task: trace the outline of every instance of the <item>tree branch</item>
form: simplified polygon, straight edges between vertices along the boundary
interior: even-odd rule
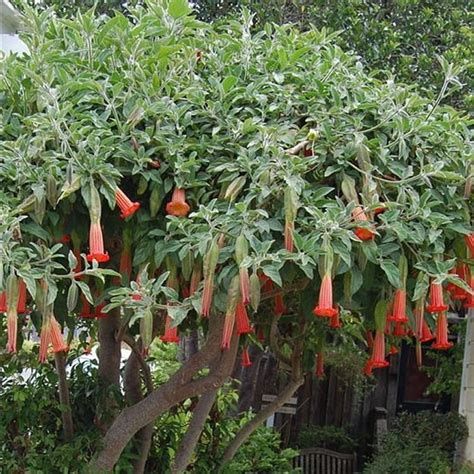
[[[252,433],[268,418],[286,403],[292,396],[298,388],[305,382],[303,376],[296,379],[291,379],[287,385],[280,393],[275,400],[259,412],[247,423],[241,428],[227,447],[225,451],[220,465],[219,472],[223,472],[226,465],[230,462],[241,445],[246,442]]]
[[[112,470],[121,453],[129,441],[139,429],[150,423],[163,413],[184,400],[220,387],[231,372],[237,351],[238,343],[238,338],[234,336],[229,351],[220,352],[220,338],[225,318],[216,316],[210,319],[208,340],[202,350],[192,357],[171,377],[169,381],[155,390],[142,401],[137,404],[122,411],[108,431],[104,438],[103,448],[91,463],[91,469],[95,472],[108,471]],[[207,376],[193,380],[199,370],[209,365],[213,360],[218,368]]]
[[[74,431],[71,406],[70,403],[69,392],[65,367],[65,352],[55,352],[55,364],[59,382],[59,399],[62,407],[61,411],[61,415],[63,427],[63,432],[65,441],[70,442],[74,436]]]
[[[186,432],[181,441],[171,470],[172,474],[179,474],[185,472],[187,467],[189,464],[193,453],[198,442],[208,416],[216,398],[218,390],[216,389],[203,394],[199,400],[194,410],[190,423]]]

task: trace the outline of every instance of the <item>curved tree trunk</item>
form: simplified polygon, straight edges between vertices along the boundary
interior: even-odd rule
[[[72,415],[67,378],[65,367],[65,363],[66,357],[65,352],[55,352],[55,364],[59,382],[59,400],[62,407],[61,414],[63,426],[64,439],[68,442],[71,441],[74,435],[74,431]]]
[[[153,390],[148,367],[134,344],[133,351],[128,360],[125,368],[124,381],[125,396],[128,403],[133,405],[143,400],[142,385],[140,375],[140,368],[142,368],[146,386],[149,393]],[[145,467],[152,441],[154,424],[150,424],[140,429],[134,437],[137,445],[137,457],[133,463],[133,474],[143,474],[145,471]]]
[[[220,467],[220,473],[227,463],[232,459],[239,448],[260,425],[286,403],[292,396],[295,392],[304,382],[304,377],[299,377],[301,378],[291,380],[273,402],[256,414],[256,416],[243,426],[235,436],[224,452],[223,458]]]
[[[120,392],[120,372],[121,350],[121,341],[116,339],[116,335],[120,328],[120,318],[118,310],[112,310],[106,318],[99,319],[99,327],[98,338],[100,346],[98,352],[99,362],[98,373],[100,392],[102,397],[99,401],[97,412],[97,425],[102,432],[106,432],[112,423],[117,413],[118,407],[116,397]]]
[[[143,400],[131,407],[124,409],[115,420],[105,436],[102,450],[98,454],[96,458],[91,461],[91,469],[95,472],[106,472],[112,470],[124,448],[137,431],[150,423],[163,413],[184,400],[218,388],[223,384],[231,372],[237,351],[238,338],[234,335],[231,347],[228,351],[220,352],[220,339],[223,326],[224,318],[220,317],[210,318],[210,329],[207,342],[204,347],[179,369],[167,382],[154,391]],[[207,367],[211,364],[217,368],[206,376],[194,379],[200,369]]]
[[[216,398],[218,390],[211,390],[201,396],[195,408],[188,428],[180,443],[173,465],[171,473],[178,474],[185,472],[187,467],[189,464],[193,453],[198,442],[207,418]]]

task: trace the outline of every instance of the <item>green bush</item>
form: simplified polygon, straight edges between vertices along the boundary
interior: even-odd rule
[[[303,428],[299,433],[296,444],[300,449],[309,448],[324,448],[345,453],[353,453],[356,447],[356,441],[349,436],[348,436],[344,429],[334,426],[320,426],[312,425]]]
[[[392,473],[440,473],[449,472],[455,448],[455,443],[467,436],[468,432],[465,420],[462,416],[456,413],[441,414],[426,411],[415,414],[404,413],[395,419],[389,433],[382,441],[381,447],[370,464],[365,467],[364,474]]]

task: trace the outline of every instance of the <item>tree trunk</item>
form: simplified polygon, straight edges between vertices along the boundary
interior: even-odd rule
[[[148,393],[151,393],[153,389],[149,368],[143,358],[135,342],[131,336],[125,336],[124,338],[130,346],[133,351],[128,360],[125,368],[124,381],[125,396],[129,405],[133,405],[143,400],[143,395],[140,374],[140,368],[142,368],[143,375]],[[146,463],[148,458],[153,436],[154,423],[150,423],[138,431],[134,437],[137,447],[137,457],[133,463],[133,474],[144,474]]]
[[[98,454],[91,462],[91,470],[95,472],[108,471],[112,470],[126,445],[139,429],[149,424],[163,413],[184,400],[220,387],[225,381],[231,372],[237,351],[238,339],[234,333],[231,347],[228,351],[220,352],[220,341],[224,318],[216,316],[210,319],[210,327],[208,340],[204,347],[187,362],[171,377],[169,381],[155,390],[143,400],[134,406],[124,409],[116,419],[105,436],[102,450]],[[206,376],[195,379],[196,373],[211,364],[217,368]]]
[[[193,453],[198,442],[207,418],[216,398],[218,390],[212,390],[203,394],[200,399],[195,408],[188,428],[180,443],[173,465],[171,473],[178,474],[185,472],[187,467],[189,464]]]
[[[65,352],[55,352],[55,364],[59,382],[59,400],[62,407],[61,413],[63,428],[64,439],[68,442],[72,440],[74,436],[74,432],[71,407],[70,403],[69,392],[65,367],[65,363],[66,357]]]
[[[120,328],[120,318],[118,310],[112,310],[106,318],[99,319],[99,329],[98,338],[100,346],[98,352],[99,362],[98,373],[101,398],[99,401],[97,412],[97,425],[101,431],[106,432],[113,421],[117,413],[117,397],[120,393],[120,372],[121,350],[121,340],[117,341],[116,336]]]
[[[241,382],[239,393],[238,413],[241,413],[247,411],[251,408],[255,395],[255,391],[258,384],[257,378],[260,371],[260,363],[264,352],[256,346],[252,345],[249,348],[250,357],[253,363],[251,367],[242,369],[240,378]]]
[[[230,462],[239,448],[260,425],[286,403],[292,396],[295,392],[304,382],[304,377],[299,378],[294,380],[292,379],[274,401],[259,412],[247,423],[238,431],[234,438],[225,450],[220,467],[220,472],[223,472],[223,468]]]

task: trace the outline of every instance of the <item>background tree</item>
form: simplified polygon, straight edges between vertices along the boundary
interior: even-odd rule
[[[210,25],[196,20],[185,0],[171,0],[137,8],[131,16],[95,17],[91,10],[71,20],[26,10],[24,37],[31,55],[3,60],[0,88],[3,111],[1,132],[1,286],[6,304],[9,352],[14,353],[20,283],[24,281],[30,300],[33,323],[42,336],[40,359],[47,360],[49,342],[57,353],[67,349],[60,330],[66,326],[72,335],[81,316],[99,320],[88,325],[88,334],[99,339],[97,427],[104,433],[103,446],[92,466],[110,471],[137,432],[135,471],[143,470],[143,449],[150,445],[146,432],[155,419],[191,398],[201,398],[221,387],[231,374],[239,345],[268,344],[284,364],[284,378],[296,388],[302,374],[316,366],[320,377],[327,346],[346,344],[355,351],[365,350],[362,333],[375,330],[375,343],[365,371],[386,366],[385,338],[394,343],[408,324],[420,340],[422,327],[437,325],[436,349],[448,349],[445,309],[470,304],[471,290],[461,269],[472,262],[472,238],[469,183],[472,161],[467,119],[442,102],[459,69],[441,60],[445,78],[437,99],[424,98],[392,82],[382,82],[366,73],[356,56],[343,52],[325,31],[300,32],[287,26],[268,26],[254,33],[251,15],[245,10],[240,19]],[[152,390],[146,365],[147,349],[158,333],[167,344],[198,328],[206,342],[166,382]],[[120,343],[130,345],[134,354],[126,371],[128,393],[125,401],[120,389]],[[148,392],[136,393],[138,367]],[[248,435],[258,424],[251,420],[241,431]],[[259,328],[260,342],[249,331],[250,323]],[[461,290],[465,299],[453,298]]]

